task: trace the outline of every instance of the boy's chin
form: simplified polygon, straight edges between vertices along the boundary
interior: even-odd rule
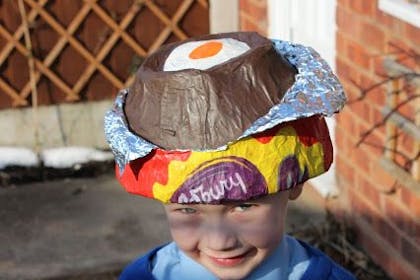
[[[258,265],[258,263],[246,263],[246,262],[238,265],[227,267],[222,267],[212,264],[203,264],[205,267],[219,279],[224,280],[239,280],[243,279],[251,274],[251,273]]]
[[[214,269],[210,270],[218,279],[223,280],[239,280],[243,279],[249,275],[252,271],[253,270],[249,270],[249,271],[242,268],[238,268],[234,269],[230,268],[231,269]]]

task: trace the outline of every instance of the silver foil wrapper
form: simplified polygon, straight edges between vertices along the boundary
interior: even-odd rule
[[[255,121],[238,139],[260,132],[264,131],[281,123],[315,115],[331,116],[343,108],[346,98],[342,87],[338,79],[333,73],[331,69],[324,59],[312,48],[279,40],[273,40],[274,47],[278,53],[282,55],[293,65],[297,68],[298,72],[295,77],[295,82],[286,93],[280,103],[272,107],[268,113]],[[139,136],[131,132],[128,128],[127,121],[124,114],[123,107],[124,102],[129,90],[125,89],[120,91],[115,101],[113,108],[106,113],[104,123],[106,138],[114,155],[121,173],[122,173],[126,164],[133,160],[144,157],[158,147]],[[227,148],[226,144],[214,150],[222,150]]]

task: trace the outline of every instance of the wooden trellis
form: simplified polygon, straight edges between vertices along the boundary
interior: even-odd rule
[[[29,77],[23,84],[13,81],[18,74],[29,70],[25,69],[12,69],[8,68],[12,54],[17,54],[25,59],[32,55],[36,69],[35,80],[38,86],[43,79],[65,98],[58,98],[58,102],[71,101],[86,99],[86,89],[92,82],[94,75],[100,74],[111,87],[105,97],[115,95],[117,90],[126,87],[132,82],[133,77],[127,68],[125,73],[120,73],[106,60],[112,57],[113,65],[118,65],[119,56],[113,53],[117,47],[123,43],[119,54],[130,52],[132,57],[136,56],[141,58],[154,51],[164,43],[184,39],[188,37],[208,33],[208,0],[176,0],[157,1],[149,0],[115,1],[86,0],[82,1],[68,0],[67,5],[72,4],[81,6],[68,24],[63,24],[57,16],[51,10],[50,5],[58,5],[66,1],[46,0],[24,0],[28,24],[32,36],[41,23],[41,28],[51,30],[57,39],[42,57],[29,51],[25,46],[23,39],[25,27],[21,20],[17,29],[11,30],[0,18],[0,63],[1,67],[0,78],[0,108],[23,106],[29,105],[31,92]],[[84,66],[73,67],[82,71],[73,75],[77,75],[77,79],[67,78],[56,69],[61,57],[69,49],[84,61]],[[99,38],[96,48],[89,48],[87,43],[80,39],[80,32],[88,21],[93,19],[102,21],[103,26],[97,33],[104,33]],[[143,38],[135,33],[138,24],[143,26],[142,30],[155,29],[159,26],[159,31],[148,35],[149,44],[143,43]],[[118,5],[123,2],[127,9],[119,18],[105,5]],[[166,10],[168,5],[172,6],[173,13],[169,14]],[[127,56],[124,61],[128,69]],[[59,68],[72,67],[72,65],[66,65]],[[149,24],[146,19],[154,19]],[[55,102],[44,102],[44,104]]]
[[[396,110],[399,105],[403,103],[399,98],[402,90],[402,79],[396,79],[389,83],[389,87],[387,95],[387,101],[382,114],[388,118],[385,126],[386,130],[386,139],[384,153],[381,164],[389,173],[408,187],[417,195],[420,196],[420,108],[420,103],[418,98],[420,86],[420,79],[417,77],[408,81],[411,85],[413,89],[412,97],[416,97],[416,99],[409,99],[414,109],[414,115],[410,121]],[[415,156],[412,160],[410,170],[406,170],[396,163],[396,153],[399,149],[397,141],[398,137],[398,132],[397,128],[414,140],[413,153]],[[413,71],[407,68],[391,59],[387,59],[384,63],[384,67],[390,76],[397,77],[409,73],[413,73]]]

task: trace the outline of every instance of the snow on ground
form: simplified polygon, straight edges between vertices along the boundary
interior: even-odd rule
[[[40,152],[40,157],[45,167],[58,168],[68,168],[75,167],[81,164],[93,161],[106,161],[114,159],[112,153],[91,148],[83,147],[77,147],[73,146],[71,147],[63,147],[46,149]],[[35,152],[27,148],[17,147],[0,147],[0,169],[3,169],[8,166],[23,166],[25,167],[38,166],[40,163]]]
[[[0,147],[0,169],[3,169],[8,166],[22,166],[27,167],[32,166],[36,166],[40,163],[35,153],[31,150],[27,148],[5,147]]]

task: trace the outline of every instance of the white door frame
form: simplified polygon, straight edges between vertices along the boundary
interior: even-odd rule
[[[336,0],[320,0],[316,1],[310,0],[268,0],[268,15],[269,27],[268,29],[269,37],[293,42],[313,47],[328,63],[334,71],[335,69],[335,56],[336,48],[335,44],[336,20],[335,16]],[[338,195],[338,191],[335,173],[335,166],[334,162],[329,171],[323,175],[309,181],[319,193],[325,197]],[[334,145],[335,133],[335,118],[327,118],[327,123],[330,130],[330,134]]]

